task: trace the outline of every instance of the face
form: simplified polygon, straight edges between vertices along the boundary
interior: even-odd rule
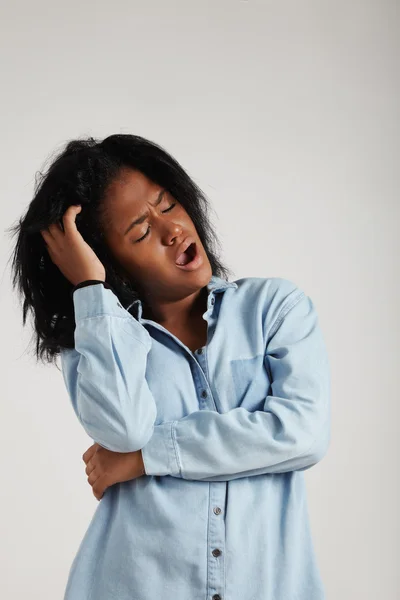
[[[109,187],[104,203],[106,214],[106,223],[105,240],[114,257],[121,266],[121,270],[127,277],[131,276],[139,290],[142,299],[150,305],[168,304],[179,301],[197,293],[208,284],[212,274],[211,266],[192,220],[181,204],[165,189],[151,181],[139,171],[124,169]],[[196,258],[184,268],[176,263],[178,250],[186,238],[195,244]],[[187,246],[183,244],[182,251]],[[194,249],[191,245],[189,252]]]

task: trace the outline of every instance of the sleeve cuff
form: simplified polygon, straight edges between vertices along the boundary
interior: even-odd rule
[[[152,436],[145,446],[141,450],[146,475],[163,475],[180,476],[180,468],[175,446],[174,429],[176,421],[171,421],[155,426]]]
[[[74,314],[76,323],[84,319],[103,316],[118,317],[123,318],[125,322],[130,324],[129,333],[136,339],[144,344],[149,352],[152,344],[151,337],[147,329],[132,316],[121,304],[117,296],[111,289],[99,284],[82,286],[75,290],[73,294]]]
[[[85,285],[74,290],[73,295],[75,318],[77,320],[89,317],[104,315],[120,316],[124,317],[131,316],[121,305],[118,298],[111,288],[108,288],[101,284],[96,284],[92,285]]]

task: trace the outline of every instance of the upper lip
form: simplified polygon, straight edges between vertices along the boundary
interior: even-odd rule
[[[177,260],[182,253],[186,251],[186,250],[191,244],[195,243],[195,241],[192,237],[188,236],[189,237],[186,237],[184,241],[178,246],[175,258],[175,262],[177,262]]]

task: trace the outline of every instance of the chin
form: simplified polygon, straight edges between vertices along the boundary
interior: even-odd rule
[[[205,288],[208,284],[211,278],[212,274],[212,269],[210,264],[208,260],[200,268],[194,271],[188,272],[183,271],[180,273],[179,280],[182,286],[186,281],[189,293]]]

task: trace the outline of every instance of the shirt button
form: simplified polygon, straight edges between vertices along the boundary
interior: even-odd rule
[[[215,301],[215,300],[214,296],[211,300],[211,304],[214,305]]]
[[[213,556],[216,557],[220,556],[221,552],[219,549],[214,549],[212,552]]]
[[[219,594],[215,594],[212,596],[212,600],[222,600],[220,595]]]
[[[221,508],[219,507],[214,507],[213,512],[217,515],[219,515],[221,512]]]
[[[199,354],[202,354],[203,353],[203,349],[201,348],[197,350],[198,355]]]
[[[204,398],[208,397],[206,396],[208,395],[206,390],[203,390],[201,394],[202,397]]]

